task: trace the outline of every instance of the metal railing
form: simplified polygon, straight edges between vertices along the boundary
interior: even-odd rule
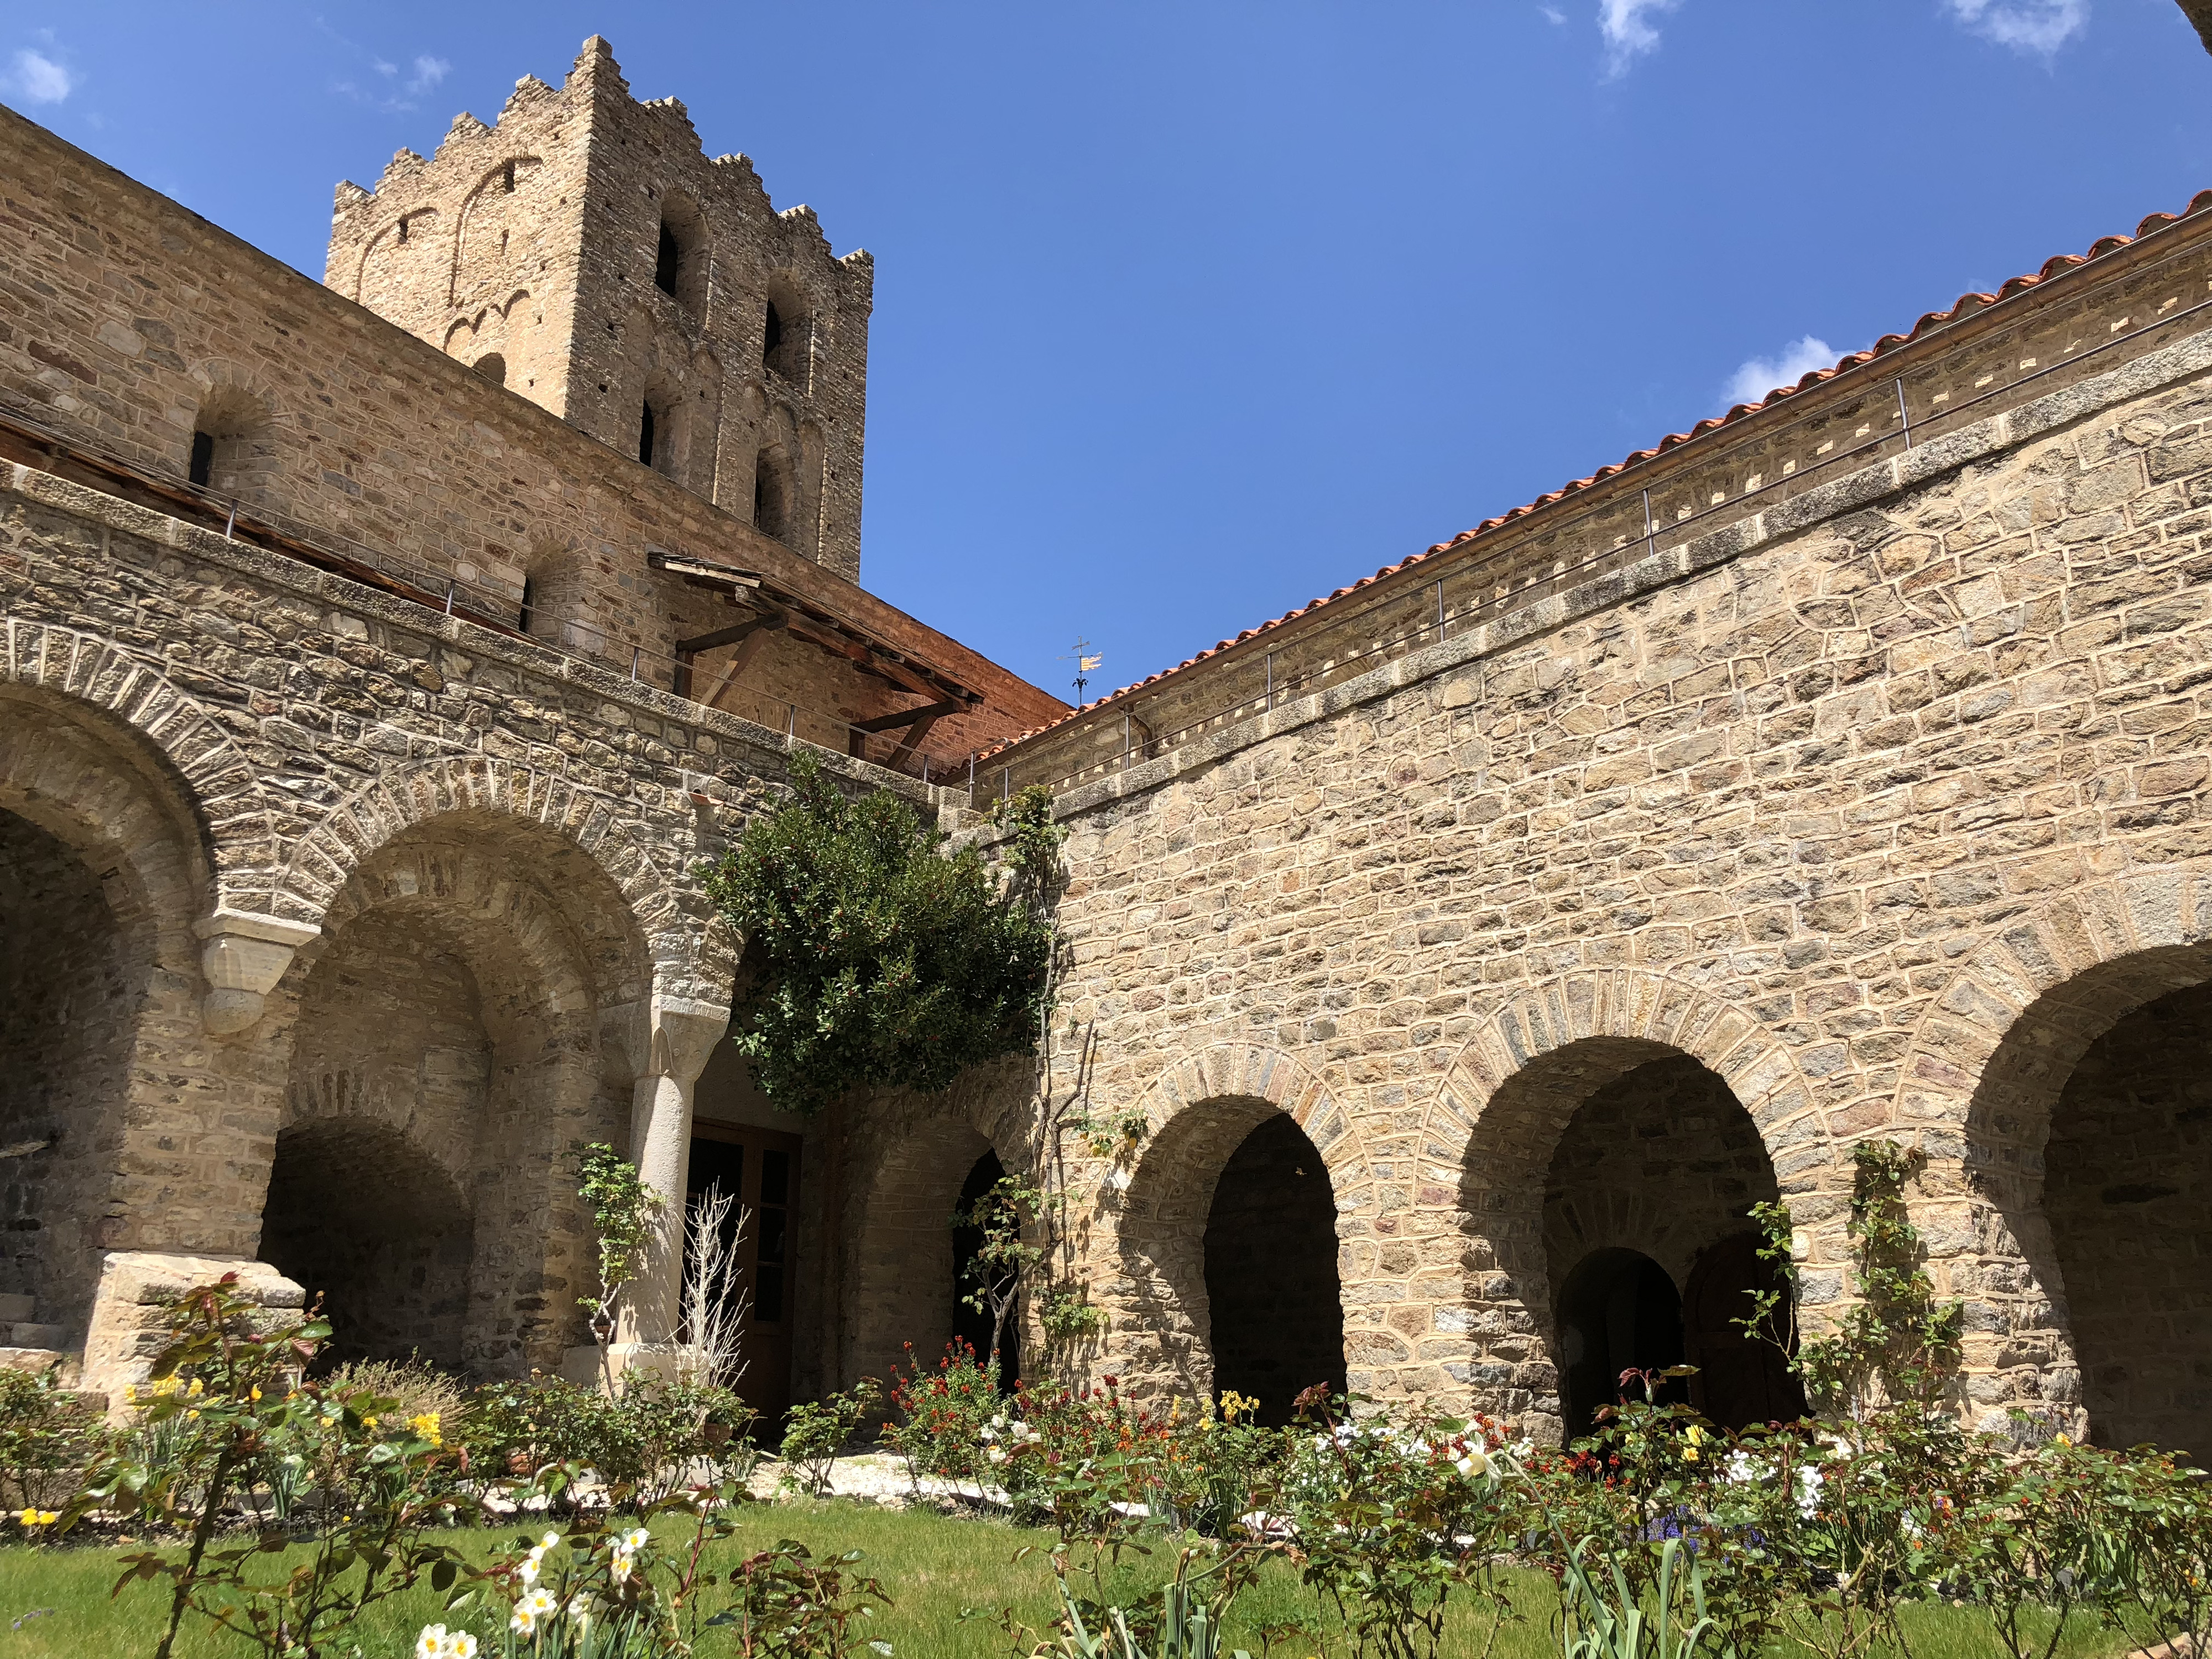
[[[1433,562],[1381,581],[1373,595],[1335,599],[1308,622],[1293,618],[1267,630],[1277,638],[1240,641],[1148,689],[1137,687],[982,762],[970,799],[980,808],[1025,786],[1042,784],[1057,793],[1166,755],[1191,741],[1379,668],[1395,659],[1760,514],[1880,458],[1924,447],[2008,404],[2104,368],[2128,346],[2154,349],[2150,337],[2212,312],[2212,215],[2200,212],[2128,246],[2136,250],[2167,234],[2185,234],[2181,244],[2153,258],[2097,267],[2110,252],[1929,331],[1920,339],[1776,407],[1783,420],[1735,422],[1632,465],[1589,489],[1587,506],[1549,503],[1433,557]],[[1947,353],[1944,341],[1977,320],[1984,325]]]
[[[904,749],[896,734],[863,730],[844,720],[756,689],[722,684],[711,704],[674,690],[684,669],[696,680],[717,680],[710,670],[635,641],[623,643],[602,623],[588,618],[554,616],[504,588],[470,580],[324,526],[309,526],[279,509],[192,483],[188,478],[159,475],[37,417],[10,400],[0,401],[0,420],[78,466],[106,474],[156,496],[164,509],[197,506],[201,522],[232,540],[301,560],[316,568],[355,580],[444,617],[459,617],[560,657],[639,684],[773,731],[935,784],[966,783],[972,769],[970,755]],[[580,634],[599,644],[568,649]]]

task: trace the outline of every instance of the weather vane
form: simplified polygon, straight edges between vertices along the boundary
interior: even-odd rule
[[[1077,702],[1079,708],[1084,702],[1084,693],[1091,673],[1103,665],[1103,653],[1097,653],[1088,640],[1079,636],[1072,653],[1061,656],[1059,660],[1074,660],[1079,666],[1073,682],[1077,693]]]

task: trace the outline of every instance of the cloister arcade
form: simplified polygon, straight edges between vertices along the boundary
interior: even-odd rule
[[[18,684],[0,699],[0,1293],[24,1326],[82,1340],[108,1251],[259,1258],[322,1299],[340,1332],[331,1358],[420,1356],[475,1376],[555,1366],[580,1342],[590,1240],[564,1162],[576,1141],[606,1138],[647,1152],[655,1102],[708,1068],[716,1102],[740,1096],[711,1006],[678,1041],[653,1022],[654,916],[569,830],[489,787],[441,785],[293,855],[291,944],[244,1027],[208,968],[227,870],[222,815],[162,745],[94,700]],[[1476,1041],[1449,1073],[1453,1110],[1428,1112],[1427,1171],[1410,1188],[1349,1085],[1285,1060],[1185,1063],[1132,1146],[1076,1171],[1077,1253],[1110,1323],[1093,1370],[1112,1365],[1137,1395],[1243,1394],[1279,1422],[1306,1387],[1363,1388],[1391,1341],[1418,1348],[1392,1237],[1453,1239],[1443,1273],[1413,1276],[1440,1309],[1421,1329],[1487,1333],[1448,1402],[1498,1410],[1547,1433],[1581,1432],[1629,1370],[1695,1365],[1678,1392],[1730,1425],[1793,1415],[1802,1407],[1781,1344],[1740,1328],[1750,1291],[1777,1286],[1751,1211],[1780,1199],[1807,1224],[1833,1224],[1842,1139],[1812,1127],[1799,1085],[1754,1019],[1717,1006],[1677,1030],[1601,1013],[1515,1046]],[[2212,945],[2063,927],[2062,918],[1978,957],[1944,1005],[1982,1045],[1978,1065],[1909,1063],[1896,1111],[1930,1154],[1923,1194],[1931,1270],[1990,1341],[1986,1372],[2035,1369],[2054,1416],[2107,1443],[2212,1443]],[[831,1385],[986,1333],[961,1300],[973,1244],[951,1221],[1005,1171],[1035,1174],[1024,1076],[989,1079],[937,1103],[855,1103],[839,1121],[793,1130],[718,1156],[753,1205],[787,1206],[751,1271],[777,1273],[778,1366]],[[1053,1368],[1030,1310],[1006,1352],[1010,1376]]]

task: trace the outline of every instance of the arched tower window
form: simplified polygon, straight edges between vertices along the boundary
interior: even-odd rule
[[[659,229],[656,261],[655,281],[657,286],[672,297],[676,295],[682,255],[681,244],[673,228],[664,220]]]
[[[477,359],[472,366],[481,374],[498,385],[504,386],[507,374],[507,364],[504,356],[496,352],[490,352]]]
[[[809,384],[810,342],[812,331],[805,307],[792,292],[783,291],[768,296],[763,302],[762,362],[773,374],[803,388]]]
[[[642,404],[640,428],[638,459],[648,466],[655,465],[657,453],[665,439],[662,429],[665,421],[649,398]]]
[[[210,392],[196,416],[188,456],[187,476],[191,485],[234,497],[246,493],[271,464],[266,412],[253,395],[236,386],[218,386]]]
[[[655,248],[653,277],[655,287],[695,316],[704,307],[707,268],[705,226],[696,207],[683,196],[671,192],[663,198]]]
[[[757,459],[754,492],[753,521],[757,530],[788,544],[792,528],[792,489],[786,456],[780,448],[762,449]]]

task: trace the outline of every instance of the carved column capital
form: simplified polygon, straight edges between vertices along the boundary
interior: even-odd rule
[[[264,1012],[266,994],[276,988],[300,947],[321,934],[319,927],[264,914],[220,908],[193,923],[194,933],[203,941],[201,964],[210,988],[203,1000],[203,1019],[209,1032],[222,1036],[245,1030],[258,1022]]]

